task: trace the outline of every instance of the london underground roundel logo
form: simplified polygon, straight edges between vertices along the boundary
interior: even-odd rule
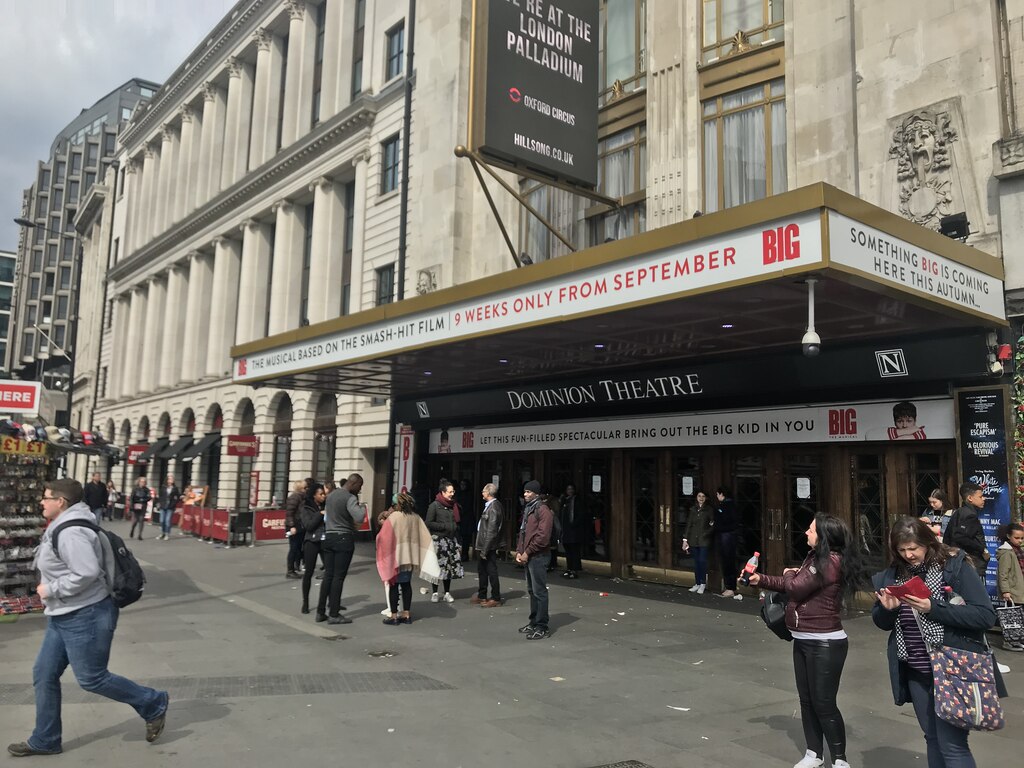
[[[522,95],[518,88],[514,87],[511,87],[508,92],[510,100],[515,103],[519,103],[522,99]]]

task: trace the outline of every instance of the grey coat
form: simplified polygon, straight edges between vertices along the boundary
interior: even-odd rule
[[[84,502],[78,502],[60,514],[45,530],[36,551],[34,566],[40,574],[40,582],[46,586],[50,594],[43,601],[45,614],[50,616],[63,615],[103,600],[110,595],[109,577],[104,567],[104,562],[111,562],[107,552],[109,545],[105,536],[101,538],[95,531],[78,526],[68,528],[59,535],[59,556],[52,545],[52,532],[68,520],[79,519],[95,524],[96,516]]]

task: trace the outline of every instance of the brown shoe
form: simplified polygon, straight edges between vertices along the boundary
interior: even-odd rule
[[[480,604],[486,601],[485,599],[480,597],[481,596],[474,594],[470,599],[471,604]]]
[[[494,608],[502,606],[504,601],[500,600],[489,599],[480,602],[480,607],[487,608]]]

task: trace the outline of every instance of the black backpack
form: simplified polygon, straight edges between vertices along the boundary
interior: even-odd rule
[[[121,537],[111,531],[101,528],[94,523],[83,519],[74,519],[61,524],[53,530],[51,541],[54,551],[59,559],[58,540],[59,534],[65,527],[84,527],[106,537],[113,555],[114,567],[111,591],[111,598],[117,607],[124,608],[140,599],[144,590],[146,579],[142,568]]]

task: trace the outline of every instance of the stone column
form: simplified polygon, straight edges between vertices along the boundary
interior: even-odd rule
[[[162,136],[160,158],[160,170],[156,186],[156,196],[154,210],[154,236],[163,233],[171,221],[170,208],[175,173],[177,168],[176,157],[177,136],[171,124],[164,124],[162,131]]]
[[[363,304],[365,282],[363,273],[364,265],[365,235],[365,219],[367,192],[366,187],[370,153],[366,151],[359,154],[353,160],[355,171],[355,191],[353,196],[354,212],[352,219],[353,223],[352,246],[352,261],[350,269],[350,288],[349,315],[361,311]]]
[[[275,204],[276,223],[271,283],[269,334],[272,335],[298,327],[301,296],[303,229],[299,209],[288,199]]]
[[[199,252],[189,254],[190,261],[184,327],[184,336],[181,349],[182,365],[182,379],[187,382],[198,380],[204,373],[209,336],[208,329],[208,319],[210,308],[210,297],[211,267],[209,259]]]
[[[243,235],[237,305],[238,315],[235,339],[235,344],[241,344],[264,337],[266,333],[269,292],[269,279],[273,250],[273,244],[271,240],[271,228],[268,223],[250,219],[240,225]]]
[[[169,268],[167,277],[165,307],[163,323],[163,341],[160,352],[158,370],[158,386],[174,386],[182,379],[182,354],[186,345],[185,326],[188,285],[187,265],[178,262]]]
[[[225,107],[225,93],[214,82],[206,82],[204,86],[204,103],[199,160],[196,207],[200,207],[220,191],[220,184],[224,145]]]
[[[126,342],[123,373],[124,373],[122,394],[126,396],[135,395],[139,390],[139,379],[140,369],[137,356],[144,341],[144,327],[146,312],[147,295],[143,286],[137,286],[130,291],[130,304],[126,334]]]
[[[230,350],[234,337],[238,294],[237,292],[241,254],[241,244],[238,240],[224,237],[219,237],[214,240],[215,251],[212,278],[212,291],[208,325],[209,345],[207,352],[205,371],[208,376],[223,376],[231,370]]]
[[[130,294],[124,294],[116,297],[115,310],[113,321],[114,327],[113,339],[111,346],[113,353],[108,375],[108,398],[115,401],[125,393],[125,388],[128,364],[127,345],[127,337],[130,309]],[[112,442],[116,438],[107,436]]]
[[[158,167],[158,161],[154,150],[148,143],[144,148],[144,160],[142,172],[141,196],[138,212],[138,219],[137,239],[134,244],[136,250],[144,246],[152,236],[152,222],[155,191],[154,189]]]
[[[252,112],[252,124],[248,168],[254,169],[270,159],[276,152],[281,85],[284,63],[282,40],[264,28],[256,31],[257,57],[254,87],[255,91]]]
[[[185,104],[180,109],[181,123],[175,167],[175,177],[173,183],[173,191],[170,197],[171,210],[169,223],[175,223],[181,220],[192,207],[187,203],[193,193],[191,176],[197,157],[193,158],[194,138],[194,125],[193,110],[190,104]]]
[[[247,169],[249,138],[249,129],[253,92],[253,82],[252,69],[247,62],[231,56],[228,60],[229,80],[227,97],[224,157],[221,178],[221,188],[227,188],[244,175]]]
[[[142,344],[138,360],[140,361],[139,388],[141,392],[152,392],[158,385],[158,363],[160,355],[169,351],[164,334],[162,333],[164,318],[167,287],[161,276],[148,279],[146,311]]]
[[[135,249],[135,243],[137,239],[137,231],[140,225],[139,221],[138,204],[141,193],[138,163],[135,159],[128,157],[125,168],[124,203],[127,207],[123,240],[118,258],[119,260],[124,258]]]
[[[342,198],[344,186],[326,177],[321,177],[309,186],[314,193],[314,200],[308,294],[308,317],[311,324],[340,316],[343,266],[343,237],[344,211]]]
[[[290,17],[285,88],[285,99],[281,133],[281,147],[287,147],[310,130],[311,122],[313,70],[316,38],[316,23],[315,10],[303,0],[285,0]]]
[[[351,85],[352,48],[351,43],[355,19],[352,4],[328,1],[325,14],[324,47],[321,74],[320,121],[323,122],[336,114],[350,101]]]

